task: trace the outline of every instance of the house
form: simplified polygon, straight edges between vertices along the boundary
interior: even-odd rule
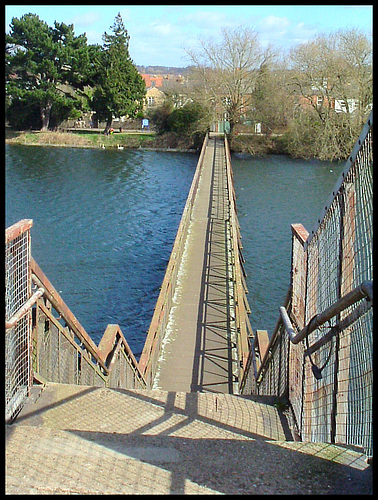
[[[164,78],[163,75],[162,75],[161,75],[141,74],[141,76],[145,82],[146,86],[147,89],[154,86],[154,87],[161,88],[163,85]]]
[[[335,99],[333,103],[333,108],[337,114],[342,112],[347,113],[352,113],[357,109],[358,105],[358,103],[356,99],[347,99],[347,104],[344,100],[340,99]]]
[[[150,86],[152,87],[147,88],[146,95],[143,108],[145,110],[158,107],[162,105],[162,104],[166,98],[166,94],[161,90],[154,86]]]

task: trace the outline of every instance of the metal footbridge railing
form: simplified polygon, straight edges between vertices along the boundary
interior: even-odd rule
[[[144,388],[146,383],[135,358],[119,326],[115,325],[108,325],[98,347],[93,341],[32,257],[30,250],[30,231],[33,221],[25,218],[6,230],[6,298],[5,351],[6,405],[6,420],[11,421],[21,409],[33,383],[33,379],[60,383],[111,387]]]
[[[372,213],[373,204],[372,173],[373,160],[372,139],[373,116],[372,112],[340,176],[315,229],[309,234],[301,224],[292,224],[292,254],[291,285],[271,339],[267,342],[262,342],[257,331],[247,371],[242,384],[242,392],[285,397],[291,405],[301,440],[362,446],[367,456],[372,456],[372,398],[373,362],[372,350],[373,336],[373,251],[372,244],[373,236]]]

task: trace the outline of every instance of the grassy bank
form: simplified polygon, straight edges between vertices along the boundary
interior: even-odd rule
[[[195,137],[181,136],[175,133],[170,132],[159,135],[152,131],[147,132],[139,131],[117,131],[110,135],[105,135],[99,130],[90,130],[50,131],[46,132],[34,131],[15,131],[6,127],[5,139],[7,143],[14,144],[48,146],[96,148],[116,148],[120,146],[126,149],[148,149],[180,151],[184,152],[199,151],[202,145],[203,134],[199,134]],[[294,155],[288,146],[288,134],[259,135],[247,133],[236,133],[229,138],[231,152],[244,153],[254,156],[266,156],[272,154],[282,154],[304,159],[319,158],[315,155]],[[321,157],[322,160],[327,160],[327,157]],[[335,160],[332,156],[329,161]]]
[[[109,135],[105,135],[100,131],[91,130],[51,131],[46,132],[36,131],[14,131],[6,127],[6,142],[13,144],[70,147],[104,148],[117,148],[117,146],[129,148],[176,149],[186,151],[190,149],[196,150],[200,145],[193,143],[188,137],[181,137],[173,133],[167,133],[162,135],[158,135],[154,132],[125,131],[121,132],[117,131]],[[248,153],[254,155],[262,155],[274,153],[284,153],[283,148],[278,137],[273,137],[250,135],[236,135],[231,139],[231,151]]]
[[[149,146],[155,142],[155,133],[151,132],[143,133],[116,133],[106,136],[102,133],[96,132],[79,131],[71,132],[50,131],[46,132],[34,131],[30,132],[24,131],[17,132],[6,128],[6,142],[14,144],[53,146],[80,147],[95,147],[99,148],[103,146],[108,147],[117,147],[117,145],[133,148],[146,145]]]
[[[16,131],[6,128],[6,142],[12,144],[69,147],[100,148],[115,148],[119,146],[128,149],[152,149],[163,150],[196,151],[202,146],[198,141],[194,143],[190,138],[179,136],[173,133],[158,135],[154,132],[145,132],[133,131],[115,132],[110,135],[104,135],[101,131],[87,130],[65,131],[50,131],[46,132],[34,131]],[[231,151],[250,154],[254,156],[262,156],[272,154],[286,154],[285,140],[283,136],[270,136],[241,134],[233,136],[230,142]]]
[[[173,134],[156,135],[156,132],[144,132],[134,131],[114,132],[113,134],[105,135],[99,131],[88,130],[68,131],[50,131],[46,132],[34,131],[14,131],[10,129],[6,129],[6,143],[12,144],[69,147],[104,148],[116,148],[119,146],[128,149],[142,148],[163,149],[176,149],[185,151],[189,149],[196,149],[195,145],[187,138],[183,138]]]

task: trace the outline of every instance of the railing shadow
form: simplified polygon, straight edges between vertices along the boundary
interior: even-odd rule
[[[228,249],[229,213],[226,171],[215,164],[225,159],[219,158],[219,152],[215,141],[211,188],[209,200],[208,217],[203,263],[195,348],[191,387],[191,391],[221,392],[234,393],[234,351],[236,347],[231,340],[230,279],[230,266]]]
[[[38,467],[46,453],[57,457],[46,478],[46,485],[51,478],[64,484],[73,471],[63,466],[59,456],[69,457],[71,468],[84,457],[88,466],[79,469],[78,485],[97,491],[118,489],[121,494],[125,484],[131,485],[135,493],[146,493],[146,488],[150,487],[150,493],[168,492],[172,494],[197,493],[249,494],[358,493],[371,493],[371,471],[357,453],[331,445],[324,447],[305,443],[285,442],[278,412],[271,406],[255,402],[241,396],[192,393],[165,392],[156,390],[142,391],[119,389],[87,388],[56,401],[47,402],[45,408],[40,408],[14,426],[35,425],[35,417],[40,417],[56,430],[51,436],[51,449],[40,447],[37,439],[32,452],[38,455],[38,461],[29,465],[33,481],[33,467]],[[74,437],[64,440],[64,432]],[[103,403],[105,412],[100,411]]]

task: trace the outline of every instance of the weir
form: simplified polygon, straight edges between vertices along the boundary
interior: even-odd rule
[[[309,471],[323,470],[320,461],[326,461],[326,474],[315,478],[317,492],[327,492],[331,481],[337,492],[370,492],[370,478],[365,474],[373,454],[372,421],[373,260],[372,255],[372,118],[372,112],[312,233],[299,224],[292,224],[292,251],[291,284],[271,337],[265,330],[251,331],[249,310],[229,148],[226,136],[214,134],[206,135],[140,360],[135,358],[119,325],[108,325],[98,347],[32,257],[30,232],[33,220],[22,220],[6,230],[6,330],[5,341],[6,421],[11,424],[7,431],[9,492],[60,491],[63,468],[55,466],[65,457],[80,476],[65,492],[151,492],[151,479],[145,479],[150,487],[137,488],[144,473],[162,482],[153,486],[161,493],[214,492],[208,485],[223,493],[240,493],[231,473],[242,474],[233,461],[236,453],[251,473],[243,477],[243,491],[250,492],[260,483],[262,492],[301,493],[301,480],[311,487],[313,480]],[[124,472],[112,485],[107,478],[95,489],[99,467],[108,467],[108,477],[114,472],[113,462]],[[210,440],[206,445],[188,452],[187,440]],[[264,489],[264,476],[286,484]],[[315,463],[299,457],[293,468],[287,466],[297,454],[316,457]],[[48,476],[33,458],[39,453],[48,465]],[[357,471],[354,491],[346,487],[352,469]],[[221,481],[205,475],[216,466],[220,469]],[[239,451],[239,440],[248,443],[249,453]],[[29,440],[28,451],[19,456],[20,447]],[[277,462],[285,464],[283,472],[277,475]],[[179,466],[182,455],[190,473]],[[130,473],[130,463],[143,467]],[[229,440],[230,449],[225,451],[224,440]],[[167,481],[167,462],[172,475]],[[57,449],[58,459],[49,457]],[[147,461],[153,469],[142,469]],[[133,485],[124,478],[135,477]],[[229,483],[226,487],[222,481],[227,476]],[[228,452],[226,461],[218,462]]]

